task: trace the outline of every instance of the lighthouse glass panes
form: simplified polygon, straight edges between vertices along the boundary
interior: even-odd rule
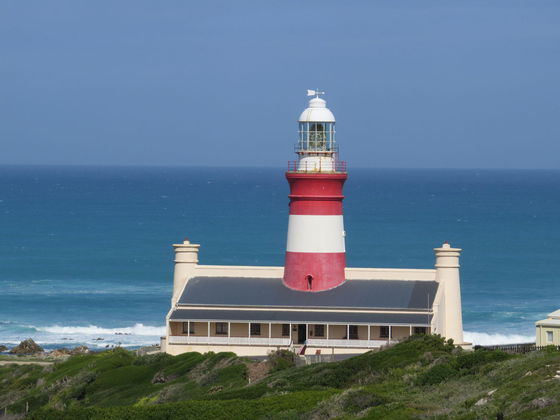
[[[299,127],[299,132],[300,136],[299,141],[299,151],[306,152],[331,152],[335,150],[335,123],[329,122],[300,122]]]

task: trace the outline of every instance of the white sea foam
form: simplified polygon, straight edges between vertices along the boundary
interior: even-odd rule
[[[105,328],[94,325],[80,326],[65,326],[61,325],[43,326],[5,325],[0,331],[0,344],[11,345],[16,345],[22,340],[31,337],[39,344],[46,348],[67,347],[73,347],[79,345],[86,345],[91,348],[108,348],[117,346],[128,347],[136,347],[158,343],[160,336],[165,334],[165,326],[150,326],[139,323],[132,326],[113,328]]]
[[[529,343],[535,341],[535,336],[533,335],[510,334],[492,333],[473,332],[465,331],[464,334],[464,340],[467,342],[471,342],[475,345],[493,345],[508,344]]]
[[[37,327],[37,330],[55,334],[74,335],[113,335],[128,334],[138,336],[160,336],[165,334],[165,326],[158,327],[156,326],[146,326],[140,323],[138,323],[131,327],[109,328],[98,327],[94,325],[84,326],[61,326],[57,325],[45,327]]]

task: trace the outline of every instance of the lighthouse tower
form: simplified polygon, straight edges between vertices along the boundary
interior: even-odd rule
[[[345,269],[346,263],[342,200],[343,200],[343,185],[347,178],[345,162],[337,161],[338,149],[335,142],[335,116],[326,106],[326,101],[318,96],[324,92],[310,91],[307,96],[314,96],[309,102],[309,106],[301,114],[299,120],[299,139],[295,149],[298,159],[294,162],[289,162],[286,176],[290,186],[290,205],[286,255],[283,282],[289,288],[302,291],[315,292],[331,289],[345,282]]]

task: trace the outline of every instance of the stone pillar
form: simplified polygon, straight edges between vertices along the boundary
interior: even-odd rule
[[[463,344],[462,308],[461,301],[459,265],[459,257],[462,250],[458,248],[453,248],[446,242],[439,248],[434,248],[436,260],[435,264],[436,272],[436,281],[440,283],[439,287],[443,288],[443,304],[439,308],[443,313],[439,312],[439,317],[443,317],[441,335],[447,339],[451,338],[456,345]]]
[[[173,244],[175,252],[174,281],[173,287],[172,306],[174,306],[179,298],[187,280],[192,276],[198,263],[198,255],[200,244],[191,244],[187,238],[180,244]]]

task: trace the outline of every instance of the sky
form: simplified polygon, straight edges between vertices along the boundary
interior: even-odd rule
[[[7,0],[0,3],[0,164],[145,165],[284,167],[294,157],[293,146],[297,139],[297,118],[307,104],[306,89],[320,88],[337,119],[337,137],[341,157],[352,167],[398,168],[511,168],[560,169],[560,2],[555,0],[435,1],[209,1],[79,0],[23,1]]]

